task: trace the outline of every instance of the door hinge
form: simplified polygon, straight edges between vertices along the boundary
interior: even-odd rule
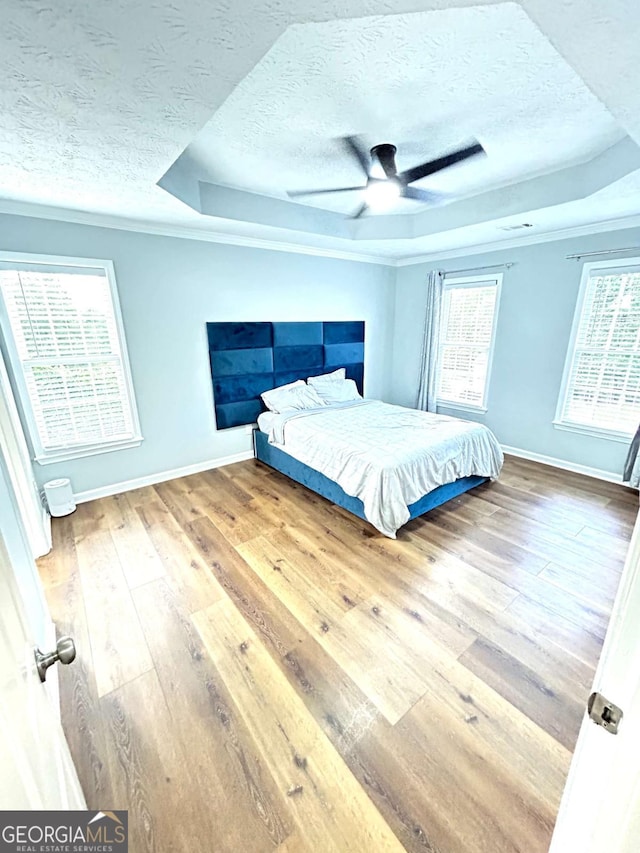
[[[620,721],[622,720],[623,712],[620,708],[611,702],[598,692],[593,692],[589,698],[588,703],[588,712],[589,716],[597,725],[601,726],[612,734],[617,734]]]

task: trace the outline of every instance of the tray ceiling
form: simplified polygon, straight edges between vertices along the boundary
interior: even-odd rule
[[[68,0],[5,0],[0,46],[0,209],[66,218],[98,213],[114,224],[121,221],[235,236],[391,257],[422,253],[434,246],[469,245],[515,221],[534,218],[538,230],[639,214],[637,144],[640,140],[640,95],[635,79],[635,57],[640,28],[636,0],[614,0],[605,7],[597,0],[558,4],[556,0],[524,0],[520,3],[462,0],[385,0],[383,16],[373,0],[341,0],[320,6],[313,0],[279,3],[196,0],[121,0],[100,4]],[[460,198],[430,214],[418,205],[397,209],[404,214],[373,217],[353,228],[342,216],[353,204],[338,195],[318,206],[285,201],[284,190],[314,183],[327,187],[356,177],[334,140],[345,133],[361,133],[366,144],[391,140],[399,146],[398,163],[402,169],[476,136],[487,147],[488,159],[460,166],[437,179],[438,187]]]
[[[515,2],[490,7],[472,7],[291,26],[225,101],[187,150],[209,182],[285,198],[285,191],[311,187],[328,188],[362,183],[362,174],[337,140],[346,135],[359,135],[367,148],[381,142],[394,142],[398,146],[397,163],[401,171],[478,138],[489,156],[478,158],[417,183],[459,199],[589,160],[626,135],[611,115]],[[347,213],[360,203],[356,195],[343,193],[302,199],[302,203]],[[398,212],[416,212],[417,204],[404,200],[394,209]]]

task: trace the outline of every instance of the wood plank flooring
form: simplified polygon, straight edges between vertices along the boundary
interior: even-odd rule
[[[636,491],[509,457],[501,477],[407,524],[396,541],[385,539],[370,526],[253,460],[78,506],[76,514],[53,522],[54,550],[38,563],[58,631],[76,637],[77,662],[60,670],[63,723],[90,808],[128,808],[132,853],[268,853],[379,853],[405,850],[414,853],[538,853],[546,852],[638,506]]]

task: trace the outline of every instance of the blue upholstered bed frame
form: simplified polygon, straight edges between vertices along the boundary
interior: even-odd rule
[[[363,504],[360,499],[346,494],[339,484],[331,480],[318,471],[295,459],[281,449],[269,444],[267,435],[256,428],[254,435],[254,448],[256,458],[337,505],[366,521]],[[439,487],[430,492],[408,507],[411,519],[418,517],[484,482],[488,479],[480,476],[470,476]]]
[[[217,428],[224,429],[254,423],[264,407],[259,394],[277,386],[344,367],[348,378],[353,379],[363,395],[365,326],[363,321],[341,321],[337,322],[317,322],[207,323],[207,332]],[[365,520],[362,500],[346,494],[338,484],[269,443],[266,435],[258,430],[254,432],[254,448],[256,458],[337,505]],[[484,477],[472,476],[438,487],[408,507],[411,520],[486,481]]]

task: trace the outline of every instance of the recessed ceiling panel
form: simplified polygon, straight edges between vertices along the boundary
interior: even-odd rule
[[[327,188],[361,183],[363,176],[337,139],[346,135],[359,135],[366,147],[385,141],[398,145],[397,168],[405,169],[478,138],[488,155],[451,168],[418,184],[450,195],[453,199],[476,194],[588,160],[625,136],[612,117],[516,3],[293,25],[286,30],[258,64],[232,92],[187,150],[209,182],[285,198],[286,191],[312,187]],[[359,205],[356,193],[305,197],[303,203],[346,213]],[[404,200],[395,212],[415,212],[420,206]]]

